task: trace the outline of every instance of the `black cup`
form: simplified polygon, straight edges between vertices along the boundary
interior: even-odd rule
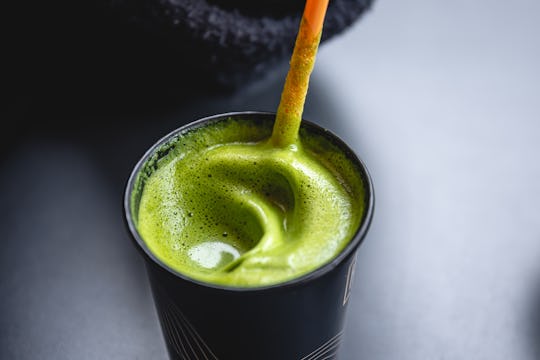
[[[346,144],[330,132],[310,122],[302,121],[302,127],[312,133],[322,135],[340,148],[355,163],[362,178],[365,190],[365,212],[354,237],[341,253],[330,262],[301,277],[278,284],[253,288],[241,288],[211,284],[195,280],[170,268],[151,253],[136,228],[138,209],[145,178],[156,169],[158,160],[166,155],[180,133],[230,118],[240,118],[262,124],[274,121],[275,114],[256,112],[238,112],[211,116],[186,125],[168,134],[151,147],[136,165],[127,183],[124,201],[125,219],[135,245],[144,258],[156,306],[165,340],[171,359],[240,360],[300,360],[334,359],[343,336],[343,325],[354,272],[357,250],[368,230],[372,217],[374,205],[373,186],[366,167]]]

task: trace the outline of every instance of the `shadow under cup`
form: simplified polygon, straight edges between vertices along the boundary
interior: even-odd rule
[[[357,168],[363,182],[365,194],[365,209],[359,226],[352,240],[332,261],[303,276],[270,286],[243,288],[211,284],[192,279],[167,266],[149,250],[136,228],[139,204],[145,180],[157,167],[158,160],[166,156],[178,135],[195,128],[232,118],[239,118],[262,124],[274,121],[275,113],[240,112],[216,115],[193,122],[168,134],[151,147],[136,165],[128,181],[124,201],[125,220],[135,245],[144,258],[157,310],[168,351],[171,359],[250,360],[297,360],[334,359],[342,339],[344,320],[351,287],[358,247],[367,233],[373,213],[374,201],[372,182],[365,166],[345,143],[325,129],[306,121],[302,121],[302,128],[312,134],[321,135],[340,148]]]

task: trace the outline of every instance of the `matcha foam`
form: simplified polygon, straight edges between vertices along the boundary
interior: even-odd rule
[[[149,250],[171,268],[195,280],[236,287],[256,287],[280,283],[301,276],[331,261],[349,242],[358,228],[364,213],[364,188],[359,169],[339,148],[322,135],[308,133],[305,127],[301,129],[298,143],[284,148],[273,147],[268,140],[272,130],[272,121],[260,122],[230,118],[186,131],[164,145],[147,163],[137,181],[142,193],[139,204],[136,226]]]

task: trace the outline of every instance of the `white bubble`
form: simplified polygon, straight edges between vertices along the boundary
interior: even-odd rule
[[[208,269],[212,269],[218,267],[218,265],[224,265],[240,257],[240,254],[238,250],[229,244],[217,241],[210,241],[198,244],[190,248],[188,252],[190,259],[202,267]]]

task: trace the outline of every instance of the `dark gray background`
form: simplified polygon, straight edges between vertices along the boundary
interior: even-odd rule
[[[320,49],[304,117],[328,127],[347,141],[365,161],[374,179],[377,200],[373,226],[359,253],[341,360],[371,359],[540,359],[540,56],[540,4],[537,0],[493,1],[380,0],[364,19]],[[5,127],[4,139],[12,147],[2,155],[0,184],[2,248],[0,259],[0,359],[165,359],[165,352],[141,259],[131,245],[121,219],[121,196],[129,171],[146,148],[170,130],[201,116],[236,110],[276,110],[285,69],[280,71],[234,95],[201,97],[150,108],[134,100],[128,110],[94,106],[91,95],[73,105],[53,94],[39,93],[20,98],[4,118],[22,129],[14,139]]]

